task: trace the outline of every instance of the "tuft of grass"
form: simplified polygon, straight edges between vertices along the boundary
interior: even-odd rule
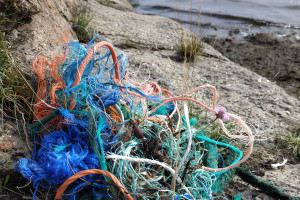
[[[113,3],[109,0],[98,0],[96,1],[102,5],[109,7],[112,7],[113,9]]]
[[[74,26],[73,30],[74,30],[80,42],[86,43],[90,41],[91,40],[93,36],[93,32],[91,27],[89,25],[93,18],[93,16],[89,13],[91,13],[89,8],[88,7],[84,5],[84,6],[79,7],[74,13],[72,22]]]
[[[10,178],[10,175],[6,175],[5,179],[3,180],[5,181],[1,180],[0,181],[0,194],[1,194],[8,183]]]
[[[276,137],[276,142],[289,149],[292,151],[292,155],[295,157],[299,156],[300,154],[300,126],[297,126],[290,131],[283,135],[284,134],[277,134]]]
[[[195,61],[196,57],[201,53],[203,45],[202,41],[200,40],[198,36],[197,36],[191,32],[189,38],[182,37],[180,43],[181,44],[176,45],[175,48],[177,52],[177,54],[186,59],[189,61]]]
[[[11,55],[13,49],[9,47],[8,36],[9,38],[9,31],[6,27],[7,22],[13,23],[5,14],[0,14],[0,107],[1,119],[3,120],[4,116],[17,119],[20,114],[25,114],[27,118],[30,114],[30,113],[26,103],[31,101],[33,94],[32,87],[25,78],[21,71],[21,67],[15,62]]]

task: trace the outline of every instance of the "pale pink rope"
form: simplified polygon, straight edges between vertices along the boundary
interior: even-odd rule
[[[239,165],[244,162],[244,161],[248,159],[248,158],[251,154],[253,149],[254,139],[254,138],[251,131],[248,126],[247,126],[243,120],[237,116],[233,114],[230,114],[230,117],[245,129],[247,133],[249,140],[249,147],[245,155],[240,161],[233,165],[228,167],[222,168],[215,168],[217,169],[210,168],[203,166],[202,169],[209,171],[219,172],[222,171],[228,170],[233,168]]]
[[[218,122],[220,126],[224,132],[229,138],[236,139],[244,139],[246,137],[248,136],[238,135],[233,135],[229,134],[229,133],[226,128],[222,120],[220,119],[218,119]],[[227,113],[231,116],[232,114]]]
[[[204,170],[218,172],[223,171],[234,168],[242,163],[251,155],[253,148],[254,140],[253,135],[251,131],[244,121],[242,120],[237,116],[233,114],[230,114],[228,113],[233,120],[235,121],[245,129],[247,133],[249,141],[249,147],[244,157],[240,161],[233,165],[228,167],[222,168],[215,168],[217,169],[209,168],[204,166],[202,167]],[[163,103],[159,106],[152,110],[151,112],[153,112],[160,107],[166,104],[175,100],[187,100],[192,101],[196,103],[213,112],[215,111],[206,106],[200,102],[191,98],[185,97],[177,97],[175,98],[171,98],[167,101]],[[244,136],[234,135],[230,135],[225,127],[222,122],[221,122],[223,126],[222,128],[228,137],[233,138],[240,138]]]
[[[178,96],[176,97],[163,99],[161,100],[165,102],[163,103],[162,103],[158,106],[151,110],[150,113],[153,113],[154,112],[159,108],[167,104],[168,103],[175,101],[182,100],[186,100],[194,102],[200,105],[206,109],[211,111],[214,112],[214,109],[211,108],[207,106],[199,101],[195,100],[195,99],[183,96]]]
[[[170,102],[175,102],[179,100],[186,100],[194,102],[200,105],[206,109],[211,111],[211,112],[215,113],[215,108],[217,97],[217,92],[215,87],[210,85],[203,85],[205,86],[200,86],[192,90],[181,96],[171,97],[163,99],[161,100],[165,102],[161,104],[155,108],[150,111],[150,113],[154,113],[157,109]],[[233,120],[240,125],[246,130],[248,136],[249,142],[249,147],[245,155],[240,161],[233,165],[228,167],[222,168],[217,168],[215,169],[203,166],[202,168],[205,170],[210,171],[218,172],[223,171],[234,168],[242,163],[251,155],[253,148],[254,140],[253,135],[250,129],[249,128],[242,119],[233,114],[228,113]],[[187,97],[186,96],[191,94],[203,88],[210,88],[214,90],[213,107],[211,108],[201,102],[191,98]],[[223,130],[228,137],[233,138],[244,138],[244,136],[236,135],[230,135],[227,130],[222,121],[222,120],[218,119],[220,125]]]

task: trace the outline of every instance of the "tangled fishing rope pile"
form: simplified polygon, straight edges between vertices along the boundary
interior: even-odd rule
[[[16,164],[16,169],[26,178],[32,182],[35,188],[34,197],[36,196],[39,187],[57,189],[56,199],[81,199],[87,193],[91,193],[99,199],[108,199],[112,197],[118,199],[212,199],[215,192],[220,192],[214,187],[224,173],[242,163],[250,156],[253,146],[253,137],[250,129],[238,116],[226,112],[224,107],[216,108],[217,94],[216,87],[209,85],[200,86],[182,95],[176,95],[172,92],[162,88],[155,82],[142,84],[131,79],[129,72],[125,70],[126,57],[118,52],[113,45],[106,41],[95,43],[91,41],[86,47],[78,42],[69,42],[69,37],[64,37],[62,45],[62,54],[54,57],[51,61],[47,58],[40,56],[32,64],[33,69],[37,76],[36,80],[37,88],[34,114],[36,123],[28,127],[35,136],[33,158],[21,159]],[[197,130],[194,126],[196,119],[189,119],[189,110],[187,102],[191,102],[211,112],[215,117],[223,131],[229,138],[248,139],[248,149],[243,157],[243,152],[229,144],[211,139],[204,136],[203,131]],[[211,107],[189,96],[204,89],[212,89],[214,94]],[[230,135],[222,121],[232,120],[242,127],[247,135]],[[218,147],[224,147],[233,154],[232,162],[219,163],[217,158],[219,154]]]

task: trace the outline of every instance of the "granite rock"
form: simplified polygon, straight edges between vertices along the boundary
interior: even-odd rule
[[[35,57],[41,54],[49,56],[53,55],[61,35],[59,31],[65,32],[71,29],[72,12],[77,5],[84,3],[89,7],[94,17],[90,25],[100,35],[105,37],[115,45],[120,52],[124,52],[128,57],[128,68],[131,72],[130,76],[134,79],[142,81],[150,81],[160,77],[167,78],[175,90],[175,94],[181,94],[186,90],[182,89],[185,84],[188,90],[207,83],[216,86],[219,98],[216,105],[225,105],[231,113],[235,113],[242,117],[252,129],[257,141],[272,142],[271,138],[277,133],[282,132],[284,135],[286,128],[300,123],[300,101],[290,96],[281,88],[267,79],[231,61],[207,44],[203,43],[202,53],[193,64],[180,62],[175,59],[177,55],[174,46],[179,43],[183,35],[190,32],[178,23],[168,18],[157,16],[143,15],[127,10],[120,10],[102,5],[94,0],[85,1],[67,0],[27,0],[24,5],[33,5],[32,11],[29,7],[30,20],[16,28],[11,41],[12,45],[17,45],[15,55],[27,67]],[[210,105],[212,101],[212,91],[204,90],[197,93],[195,97]],[[170,83],[159,79],[159,84],[168,88]],[[77,38],[71,30],[73,39]],[[292,179],[283,180],[291,183]],[[25,149],[24,143],[19,147]],[[22,139],[16,137],[16,142]],[[21,157],[27,157],[25,152]],[[13,135],[18,136],[15,132]],[[292,190],[290,194],[294,194]]]

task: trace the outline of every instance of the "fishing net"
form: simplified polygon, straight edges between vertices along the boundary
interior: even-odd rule
[[[35,146],[32,158],[23,158],[16,163],[16,169],[26,178],[32,182],[35,188],[34,199],[39,187],[52,188],[57,192],[55,199],[83,199],[87,198],[86,194],[92,194],[95,199],[182,199],[212,199],[215,195],[223,190],[231,175],[231,169],[239,165],[247,159],[251,153],[253,146],[253,137],[250,129],[238,116],[228,113],[224,107],[216,108],[217,92],[214,86],[209,85],[199,86],[185,94],[175,95],[173,91],[169,91],[160,87],[154,80],[143,84],[131,79],[129,72],[125,69],[127,62],[126,56],[118,52],[114,46],[99,36],[95,36],[86,46],[76,41],[71,41],[66,35],[62,42],[60,55],[56,55],[51,59],[41,56],[31,63],[36,76],[35,80],[37,87],[34,109],[35,123],[27,127],[35,136]],[[208,111],[215,119],[211,124],[218,123],[225,134],[229,139],[222,141],[209,138],[206,134],[206,129],[198,126],[201,117],[189,119],[191,115],[188,102],[192,102],[196,106]],[[213,90],[212,106],[210,106],[190,97],[196,92],[207,89]],[[227,129],[223,121],[232,121],[243,128],[245,134],[232,135]],[[248,140],[249,146],[245,154],[231,144],[230,138]],[[102,41],[96,43],[95,38]]]

